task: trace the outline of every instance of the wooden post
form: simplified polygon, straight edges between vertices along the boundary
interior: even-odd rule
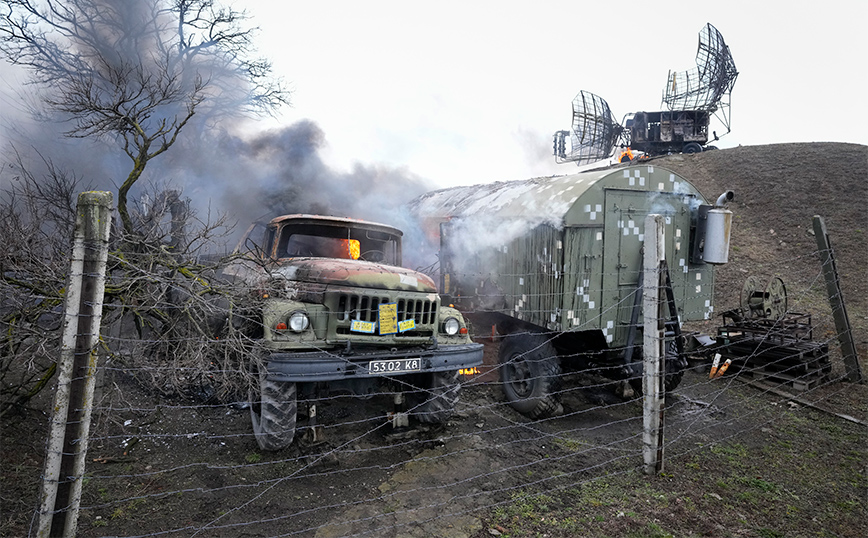
[[[660,215],[648,215],[645,220],[644,247],[643,312],[644,321],[643,328],[643,456],[646,474],[652,475],[663,471],[663,424],[664,394],[662,381],[665,369],[662,365],[665,327],[659,290],[661,286],[661,263],[665,256],[665,236],[664,217]]]
[[[862,382],[863,378],[852,334],[851,327],[844,302],[834,255],[826,228],[824,220],[821,216],[813,216],[813,226],[827,286],[827,290],[845,365],[847,372],[847,380],[853,382]]]
[[[111,192],[86,192],[79,194],[71,264],[67,288],[62,333],[62,346],[58,366],[58,386],[56,392],[44,470],[39,523],[37,534],[38,538],[59,537],[75,537],[93,401],[97,355],[96,350],[99,338],[111,216],[112,196]]]

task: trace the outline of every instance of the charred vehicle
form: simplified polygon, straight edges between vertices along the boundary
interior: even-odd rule
[[[708,132],[712,118],[717,118],[729,134],[731,125],[730,98],[738,73],[732,55],[721,34],[714,26],[708,24],[700,31],[695,67],[684,71],[669,71],[663,91],[665,110],[636,112],[626,115],[620,124],[616,121],[607,101],[598,95],[582,90],[572,101],[572,129],[554,132],[553,151],[557,163],[575,162],[578,166],[610,158],[617,147],[623,150],[617,160],[622,163],[634,159],[634,151],[643,153],[645,158],[679,152],[690,154],[716,148],[706,144],[720,139],[715,131]]]
[[[558,414],[562,408],[558,400],[563,372],[592,370],[619,381],[623,389],[641,391],[642,355],[642,255],[645,217],[651,213],[665,216],[666,288],[666,330],[665,385],[668,391],[677,387],[686,366],[681,322],[710,319],[713,312],[714,265],[726,262],[732,214],[721,206],[733,197],[729,191],[711,205],[686,178],[654,165],[613,167],[571,175],[453,188],[429,193],[415,200],[411,209],[430,227],[440,226],[442,291],[477,327],[490,326],[505,337],[500,344],[499,369],[505,395],[515,409],[533,418]]]
[[[638,112],[628,115],[622,123],[629,135],[629,149],[642,152],[650,156],[663,155],[680,152],[687,154],[697,153],[715,147],[706,145],[709,141],[708,127],[713,113],[705,110],[680,110],[674,111]],[[718,140],[715,132],[713,140]]]
[[[251,394],[251,412],[254,434],[261,448],[274,451],[289,445],[295,436],[298,401],[338,390],[368,397],[384,383],[390,383],[411,416],[428,423],[444,422],[451,414],[459,395],[459,372],[482,364],[482,344],[471,343],[464,317],[455,309],[442,305],[432,278],[402,266],[401,231],[391,226],[351,219],[306,215],[287,215],[270,220],[250,257],[226,271],[229,275],[257,285],[261,295],[262,332],[261,337],[262,360],[257,362],[258,390]],[[312,432],[316,432],[314,407],[307,410]]]

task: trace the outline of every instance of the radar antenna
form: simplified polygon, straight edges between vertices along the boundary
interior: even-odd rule
[[[557,131],[554,135],[554,151],[556,162],[560,163],[569,162],[575,162],[581,165],[605,159],[611,155],[616,144],[624,132],[623,128],[615,119],[607,102],[600,97],[590,92],[582,91],[572,100],[572,131]],[[570,139],[570,145],[569,152],[566,146],[566,138],[568,134]]]
[[[696,58],[696,67],[687,71],[677,72],[669,71],[663,101],[671,111],[692,110],[707,111],[711,113],[720,112],[720,115],[715,114],[730,132],[729,97],[738,73],[728,46],[725,44],[722,34],[709,23],[699,32],[699,42]]]

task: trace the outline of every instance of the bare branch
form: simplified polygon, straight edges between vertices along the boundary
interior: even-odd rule
[[[279,79],[274,79],[270,62],[252,56],[254,28],[245,28],[246,13],[210,0],[142,0],[134,3],[123,0],[7,0],[0,26],[0,52],[9,62],[30,68],[31,82],[42,90],[46,104],[71,122],[66,136],[81,138],[114,138],[133,165],[118,194],[118,207],[127,233],[133,232],[126,208],[126,195],[143,173],[149,160],[167,151],[176,142],[181,131],[197,113],[214,118],[240,112],[271,113],[288,102],[288,92]]]

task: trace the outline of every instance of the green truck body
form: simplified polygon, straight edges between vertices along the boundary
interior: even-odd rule
[[[642,251],[645,237],[645,217],[651,213],[665,216],[665,253],[670,279],[678,333],[682,321],[711,319],[714,311],[714,263],[725,261],[730,219],[726,221],[726,230],[708,228],[709,217],[730,213],[709,203],[689,181],[675,173],[649,163],[636,166],[618,166],[569,175],[447,189],[426,194],[413,202],[412,209],[429,227],[439,225],[441,245],[441,291],[478,326],[491,325],[504,335],[536,335],[523,347],[539,349],[543,341],[559,359],[557,371],[598,367],[616,378],[636,378],[641,364],[641,326],[641,301],[636,301],[637,292],[641,292]],[[714,239],[720,234],[726,234],[724,254],[706,252],[706,238]],[[685,363],[680,353],[672,355],[670,388],[681,378],[673,372]],[[511,365],[505,364],[500,373],[507,384]]]

